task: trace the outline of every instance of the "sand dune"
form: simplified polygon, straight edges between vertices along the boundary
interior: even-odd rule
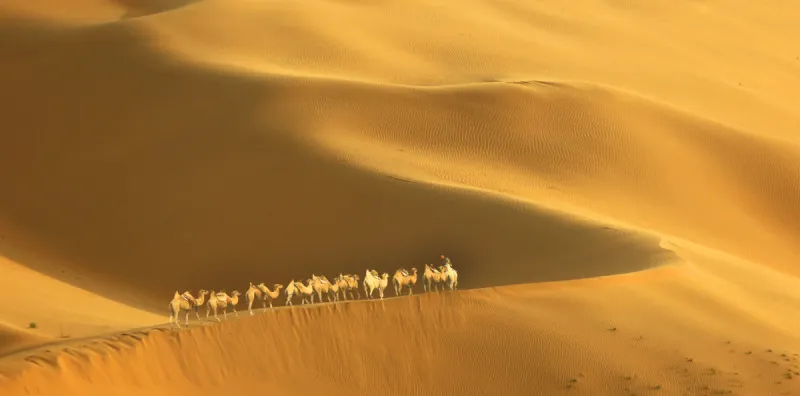
[[[0,51],[0,85],[7,94],[0,105],[0,254],[0,288],[20,298],[0,311],[0,386],[4,394],[140,394],[250,392],[269,388],[279,394],[326,390],[333,394],[608,394],[779,394],[800,391],[788,375],[798,369],[798,260],[800,256],[800,121],[800,52],[800,10],[787,0],[764,6],[741,2],[539,2],[471,0],[454,4],[425,0],[390,2],[204,0],[198,1],[13,1],[1,3]],[[391,273],[400,266],[422,268],[443,253],[453,258],[464,290],[454,293],[288,309],[180,333],[146,328],[167,321],[166,304],[176,289],[245,289],[248,282],[283,283],[315,274],[361,273],[368,267]]]
[[[199,395],[270,390],[281,395],[300,391],[338,394],[485,394],[492,391],[507,394],[651,394],[708,394],[781,394],[799,390],[796,384],[783,376],[798,369],[796,352],[780,347],[797,341],[793,333],[780,331],[750,317],[748,307],[728,307],[730,297],[714,291],[736,292],[732,287],[716,283],[711,291],[686,267],[671,267],[601,280],[587,280],[464,291],[457,294],[424,295],[373,302],[359,302],[286,309],[180,333],[158,330],[146,332],[132,331],[111,339],[91,340],[70,345],[60,354],[41,352],[30,359],[31,368],[8,379],[10,395],[24,388],[38,395],[55,391],[98,394],[112,390],[116,394],[188,392]],[[716,273],[707,259],[698,262],[703,277]]]

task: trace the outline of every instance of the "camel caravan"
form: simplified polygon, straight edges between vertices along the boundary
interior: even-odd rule
[[[273,309],[273,302],[278,302],[282,289],[285,297],[285,306],[292,306],[295,298],[299,299],[301,304],[314,304],[315,298],[319,302],[327,301],[333,303],[340,301],[340,296],[344,301],[361,299],[359,284],[360,280],[365,296],[371,300],[376,290],[379,299],[384,299],[384,291],[391,282],[396,296],[400,296],[407,287],[409,296],[413,295],[413,287],[417,284],[418,274],[417,268],[411,268],[410,272],[403,268],[399,268],[390,279],[388,273],[379,274],[376,270],[365,270],[363,281],[358,274],[340,274],[331,281],[323,275],[312,274],[304,283],[292,279],[285,287],[280,284],[274,284],[271,290],[263,282],[255,286],[251,281],[247,290],[243,294],[235,290],[229,296],[224,290],[217,292],[200,289],[196,297],[187,291],[182,294],[176,291],[169,305],[170,314],[169,323],[181,327],[179,323],[179,314],[185,312],[185,324],[188,328],[189,316],[193,311],[198,321],[202,323],[199,311],[202,306],[206,305],[206,320],[212,315],[217,321],[221,321],[218,315],[220,309],[225,320],[229,309],[238,317],[237,307],[241,295],[245,297],[249,314],[254,315],[253,304],[260,301],[265,313],[267,305]],[[458,274],[449,258],[441,254],[444,264],[437,267],[427,264],[423,273],[423,288],[425,292],[442,291],[447,287],[451,290],[458,290]]]

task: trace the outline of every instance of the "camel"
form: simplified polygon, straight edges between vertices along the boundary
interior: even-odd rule
[[[280,294],[280,290],[284,287],[280,284],[274,284],[272,292],[264,284],[264,283],[260,283],[257,287],[264,295],[264,300],[269,303],[270,308],[273,308],[273,303],[272,305],[273,300],[277,300]]]
[[[412,267],[412,274],[409,275],[407,271],[401,268],[402,269],[397,270],[393,278],[393,284],[395,291],[395,295],[400,295],[403,287],[408,287],[409,291],[409,295],[413,295],[412,289],[415,284],[417,280],[417,269]]]
[[[443,274],[438,270],[434,268],[429,264],[425,264],[425,270],[423,274],[424,281],[423,286],[425,291],[428,292],[435,291],[438,285],[442,282],[443,278]]]
[[[330,293],[332,294],[334,298],[334,302],[338,302],[339,300],[339,284],[337,280],[335,279],[333,283],[331,283],[330,288]]]
[[[287,285],[286,290],[285,288],[286,301],[285,305],[290,306],[292,305],[292,300],[293,296],[297,293],[297,290],[295,286],[296,281],[293,278]]]
[[[383,299],[383,291],[388,285],[388,272],[379,277],[376,270],[366,270],[365,277],[363,284],[366,293],[368,298],[372,299],[372,294],[375,289],[378,289],[379,293],[380,299]]]
[[[310,284],[315,292],[317,293],[320,303],[323,302],[322,298],[323,292],[328,298],[328,302],[331,302],[330,289],[331,284],[325,276],[317,276],[312,273],[312,283]],[[313,303],[314,299],[312,294],[311,303]]]
[[[452,266],[448,258],[446,265],[443,266],[444,271],[441,272],[444,276],[443,282],[444,282],[448,285],[451,291],[457,289],[458,281],[458,274],[456,270]]]
[[[176,290],[172,300],[169,304],[170,316],[169,322],[171,328],[173,323],[173,319],[178,328],[180,328],[179,320],[178,316],[181,311],[186,311],[186,316],[185,323],[188,328],[188,317],[192,310],[194,311],[197,317],[198,321],[201,321],[198,310],[198,307],[204,303],[205,297],[209,292],[205,290],[200,290],[196,299],[187,291],[180,295]]]
[[[300,282],[294,282],[295,291],[300,295],[301,299],[301,305],[306,304],[310,297],[310,304],[313,304],[314,290],[312,286],[312,279],[307,279],[307,285],[305,285]]]
[[[254,315],[252,308],[253,303],[255,299],[262,300],[262,304],[265,309],[266,307],[266,303],[263,297],[263,292],[250,281],[249,287],[245,294],[248,305],[248,309],[250,316]]]
[[[210,311],[213,311],[216,320],[220,321],[217,315],[217,309],[222,308],[225,320],[227,320],[227,307],[229,306],[233,307],[233,311],[238,318],[238,313],[235,308],[238,303],[241,293],[235,290],[229,297],[225,292],[214,293],[212,290],[212,297],[209,298],[207,305],[207,311],[206,316],[208,319]]]
[[[358,282],[360,278],[356,275],[348,274],[344,275],[340,273],[340,274],[335,280],[344,297],[345,300],[347,300],[347,294],[349,291],[351,299],[360,299],[360,293],[358,289]]]
[[[383,273],[379,284],[379,290],[380,298],[383,299],[384,295],[384,290],[388,287],[389,279],[388,281],[389,275],[388,273]]]
[[[341,293],[345,301],[347,301],[347,293],[350,289],[349,284],[345,276],[340,273],[340,275],[334,279],[334,283],[332,285],[332,289],[336,288],[334,292],[337,301],[339,300],[338,295],[338,291],[341,290]],[[351,292],[351,298],[352,296],[352,290]]]
[[[345,279],[348,284],[348,288],[351,294],[351,298],[353,298],[353,293],[355,293],[355,299],[360,301],[360,293],[358,285],[360,278],[356,273],[352,275],[345,275]]]

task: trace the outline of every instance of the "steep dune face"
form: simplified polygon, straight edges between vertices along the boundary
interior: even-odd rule
[[[0,342],[0,355],[9,350],[21,348],[39,341],[54,340],[61,338],[73,338],[122,330],[164,321],[166,310],[165,303],[157,315],[126,305],[77,287],[69,283],[76,280],[80,283],[89,271],[53,266],[54,276],[45,275],[4,257],[0,257],[0,288],[10,300],[3,308],[0,318],[4,333],[11,335]],[[14,246],[3,244],[3,251],[6,255],[17,253]],[[21,262],[33,262],[33,256],[20,254]],[[35,329],[26,329],[31,323],[35,324]]]

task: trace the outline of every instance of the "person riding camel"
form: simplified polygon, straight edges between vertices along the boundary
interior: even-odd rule
[[[440,255],[440,258],[444,260],[445,260],[444,266],[445,264],[445,266],[449,264],[450,264],[451,267],[452,265],[450,258],[445,256],[446,255]]]

